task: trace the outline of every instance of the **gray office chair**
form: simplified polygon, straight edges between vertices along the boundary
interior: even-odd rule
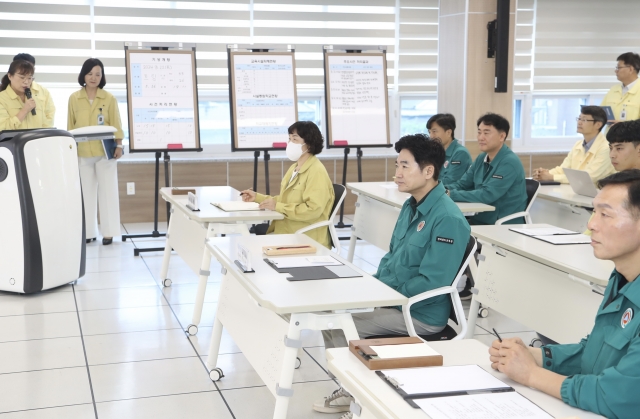
[[[333,184],[335,198],[331,212],[328,220],[322,221],[311,225],[296,231],[295,234],[301,234],[314,229],[326,226],[328,226],[330,235],[330,242],[335,248],[336,253],[340,254],[341,249],[340,240],[338,239],[333,220],[342,203],[346,196],[346,187],[340,184]]]
[[[525,179],[526,183],[527,205],[525,211],[518,212],[504,217],[496,221],[495,225],[501,225],[506,222],[520,217],[525,217],[525,224],[532,224],[532,222],[530,214],[530,210],[534,201],[539,191],[540,185],[538,181],[531,179]]]

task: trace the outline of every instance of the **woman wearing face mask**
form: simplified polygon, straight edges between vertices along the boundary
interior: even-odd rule
[[[257,193],[251,190],[241,191],[244,202],[258,202],[261,209],[274,210],[283,214],[285,219],[272,221],[266,233],[285,234],[293,234],[298,230],[320,221],[328,220],[335,198],[333,185],[324,166],[315,155],[322,151],[324,142],[322,135],[315,123],[308,121],[299,121],[288,127],[289,139],[286,151],[287,156],[290,160],[295,162],[289,169],[282,180],[280,194],[276,196],[269,196]],[[330,239],[328,228],[322,227],[304,233],[330,249]]]
[[[30,88],[33,79],[34,71],[34,67],[30,62],[22,60],[17,60],[12,62],[6,75],[3,76],[0,85],[0,131],[5,130],[48,128],[52,126],[51,121],[47,120],[44,110],[46,106],[45,98],[31,93]]]

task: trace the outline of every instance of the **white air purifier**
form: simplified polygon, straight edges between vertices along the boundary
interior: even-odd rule
[[[0,290],[21,293],[32,293],[60,286],[74,281],[84,275],[86,255],[84,212],[78,166],[76,142],[70,132],[53,129],[40,129],[38,130],[10,131],[0,132]]]

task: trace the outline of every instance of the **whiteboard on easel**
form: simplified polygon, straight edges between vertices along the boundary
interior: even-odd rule
[[[125,57],[127,73],[127,90],[130,152],[167,151],[201,151],[199,131],[198,104],[195,50],[138,50],[125,47]]]
[[[328,147],[385,147],[390,145],[389,117],[388,106],[386,54],[382,53],[339,53],[325,52],[325,87],[327,118],[327,137]]]
[[[232,151],[285,149],[288,141],[288,129],[297,119],[297,100],[294,52],[259,52],[231,51],[229,55],[230,87],[232,130]]]

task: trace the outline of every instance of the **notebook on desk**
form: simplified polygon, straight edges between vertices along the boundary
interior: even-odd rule
[[[384,380],[412,406],[421,409],[433,419],[450,418],[452,413],[457,411],[464,412],[465,419],[495,417],[515,419],[523,418],[532,419],[553,419],[548,413],[518,393],[511,387],[477,365],[414,368],[378,371],[375,373]]]
[[[226,212],[249,211],[256,211],[260,210],[259,204],[255,202],[233,201],[227,201],[225,202],[211,202],[211,204],[221,209]]]

